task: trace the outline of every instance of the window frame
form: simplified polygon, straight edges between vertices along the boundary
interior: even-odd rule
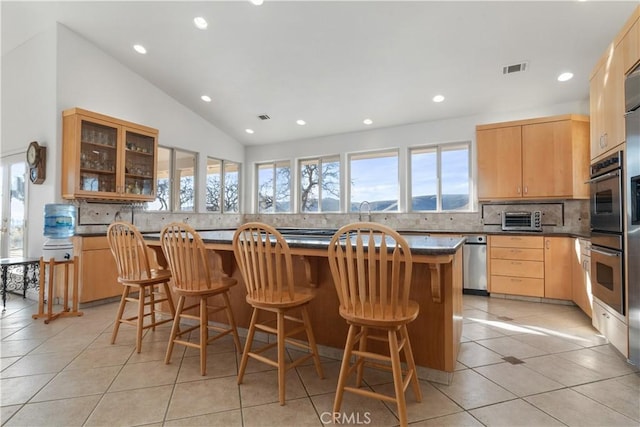
[[[210,213],[233,213],[235,214],[240,213],[241,205],[241,174],[242,170],[240,162],[231,161],[210,156],[206,156],[206,163],[205,184],[204,188],[205,192],[205,198],[204,202],[205,206],[205,212]],[[209,173],[209,161],[215,161],[219,162],[219,180],[220,190],[218,203],[219,207],[219,210],[209,210],[207,194],[209,176],[214,174]],[[237,165],[237,210],[229,210],[225,208],[226,204],[226,200],[225,196],[227,193],[226,189],[227,183],[227,167],[230,165]]]
[[[288,160],[281,160],[261,162],[257,162],[254,169],[255,175],[255,195],[254,199],[255,207],[254,212],[257,214],[277,214],[290,213],[294,212],[293,208],[293,204],[295,201],[295,197],[292,193],[293,185],[291,171],[291,161],[287,159]],[[273,202],[272,211],[260,211],[260,171],[261,167],[269,166],[271,164],[273,187]],[[289,208],[287,211],[276,211],[277,201],[277,169],[285,166],[289,168],[289,180],[288,184]]]
[[[473,183],[473,178],[472,145],[471,141],[455,141],[457,142],[438,143],[415,146],[407,148],[407,186],[406,190],[407,194],[407,206],[406,213],[428,213],[461,212],[475,212],[475,203]],[[451,210],[444,210],[442,207],[442,151],[454,151],[457,148],[466,148],[468,154],[467,158],[468,178],[468,208],[464,210],[459,209]],[[432,151],[434,149],[436,153],[436,210],[413,210],[413,156],[414,152],[425,151]]]
[[[387,148],[378,150],[366,151],[347,153],[346,157],[347,171],[346,183],[347,195],[345,202],[345,209],[343,213],[347,213],[358,212],[358,208],[353,204],[352,200],[353,193],[352,188],[353,180],[352,165],[353,157],[372,158],[391,157],[387,155],[394,154],[397,161],[397,166],[396,183],[397,187],[396,204],[396,210],[375,210],[371,209],[371,212],[385,212],[402,213],[401,206],[402,208],[401,160],[402,161],[399,148]],[[359,205],[365,201],[356,202],[356,205]],[[354,209],[350,209],[353,205]],[[369,202],[373,201],[365,200]]]
[[[297,164],[296,182],[298,191],[296,199],[297,205],[296,213],[304,214],[337,213],[343,213],[343,179],[344,175],[343,170],[343,163],[340,154],[317,156],[298,159]],[[318,165],[319,176],[318,177],[318,210],[314,211],[304,211],[302,199],[302,164],[316,161]],[[339,194],[337,211],[326,211],[322,209],[323,197],[323,163],[337,163],[339,167],[338,172],[338,183],[337,183]]]
[[[170,150],[169,161],[169,174],[168,178],[169,184],[169,198],[167,210],[147,209],[150,212],[166,212],[183,213],[198,212],[198,202],[199,181],[198,176],[199,170],[199,153],[192,151],[179,148],[163,146],[158,145],[158,149]],[[180,209],[180,202],[179,198],[180,190],[180,185],[175,185],[178,181],[178,171],[177,152],[180,152],[192,154],[194,158],[193,183],[193,191],[194,197],[192,210],[186,210]],[[153,203],[157,200],[157,187],[156,189],[156,198]],[[157,186],[158,176],[156,176],[156,187]]]

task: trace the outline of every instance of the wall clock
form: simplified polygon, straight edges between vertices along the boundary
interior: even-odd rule
[[[26,159],[30,169],[29,173],[29,177],[32,183],[37,184],[43,183],[46,177],[46,147],[39,145],[35,140],[29,144],[26,155]]]

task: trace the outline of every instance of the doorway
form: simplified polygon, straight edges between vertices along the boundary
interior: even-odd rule
[[[0,212],[1,223],[0,232],[0,258],[15,257],[24,257],[27,253],[27,235],[26,231],[27,221],[27,186],[26,182],[27,176],[27,166],[24,153],[4,157],[0,159]]]

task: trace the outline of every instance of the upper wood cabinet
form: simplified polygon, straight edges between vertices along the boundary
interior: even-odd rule
[[[589,122],[586,116],[566,115],[546,118],[477,126],[478,196],[480,200],[510,199],[589,198],[589,187],[585,184],[589,175]]]
[[[602,157],[617,149],[626,140],[624,122],[624,84],[625,74],[632,70],[640,60],[640,5],[632,14],[616,36],[611,42],[595,66],[591,74],[590,83],[591,146],[591,160]]]
[[[128,122],[77,108],[63,111],[62,197],[66,199],[91,199],[129,201],[151,201],[155,199],[156,192],[157,148],[158,131],[152,128]]]
[[[611,43],[604,58],[600,62],[592,76],[590,82],[591,143],[591,159],[595,159],[614,149],[625,141],[624,119],[624,80],[622,51],[613,43]]]
[[[624,36],[621,42],[623,55],[623,71],[625,74],[630,72],[640,60],[640,20],[636,20],[629,30]]]

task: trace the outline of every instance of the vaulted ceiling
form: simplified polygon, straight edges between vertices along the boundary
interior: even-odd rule
[[[519,110],[588,99],[588,79],[594,64],[639,2],[635,1],[518,1],[510,2],[406,1],[266,1],[258,7],[245,0],[230,1],[58,2],[1,1],[3,55],[38,33],[52,28],[57,21],[102,49],[214,125],[245,144],[261,144],[491,112]],[[503,75],[503,66],[527,61],[526,72]],[[199,15],[209,22],[206,30],[197,29],[192,20]],[[575,78],[561,83],[556,77],[569,70]],[[138,42],[148,50],[143,56],[131,47]],[[446,99],[436,104],[431,99],[440,93]],[[209,95],[211,102],[201,101],[201,95]],[[295,123],[299,118],[307,122],[303,127]],[[259,120],[258,115],[268,114],[269,120]],[[368,117],[370,125],[362,123]]]

